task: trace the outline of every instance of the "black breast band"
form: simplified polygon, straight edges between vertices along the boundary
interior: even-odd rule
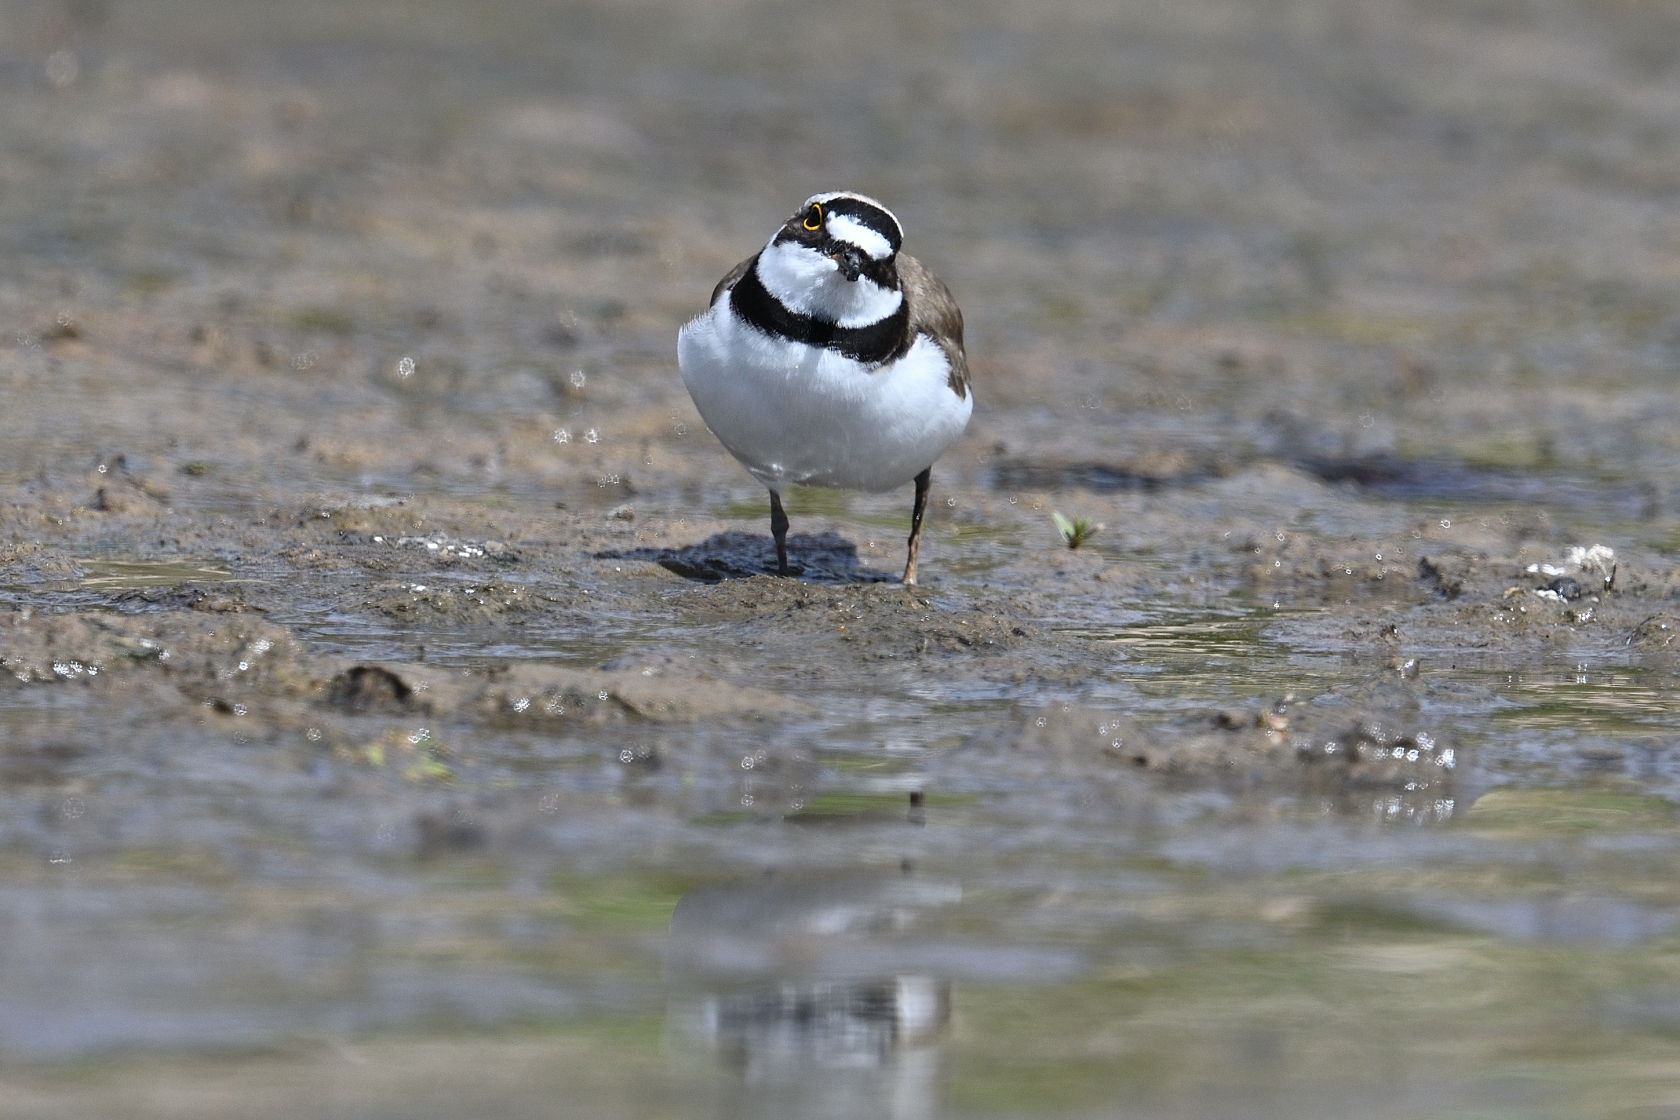
[[[866,364],[876,365],[901,356],[910,349],[908,304],[902,299],[893,313],[874,323],[859,327],[842,327],[835,323],[792,311],[767,291],[757,276],[757,258],[733,288],[730,297],[734,311],[748,324],[771,336],[822,347]]]

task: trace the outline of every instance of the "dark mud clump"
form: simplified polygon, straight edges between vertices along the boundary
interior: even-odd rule
[[[86,571],[64,552],[47,547],[37,542],[24,543],[0,546],[0,584],[26,585],[67,582],[80,579]]]
[[[687,674],[571,669],[548,665],[513,664],[466,672],[422,665],[361,665],[348,667],[333,677],[326,688],[325,702],[352,713],[378,712],[464,719],[490,726],[552,731],[629,717],[658,723],[796,713],[804,707],[794,699],[731,684],[699,671]]]
[[[251,694],[287,697],[308,696],[319,689],[325,660],[313,655],[286,630],[252,618],[226,622],[196,613],[165,612],[131,615],[96,612],[56,614],[16,609],[0,617],[0,666],[19,682],[75,682],[97,689],[115,687],[134,674],[157,675],[196,699]]]
[[[358,665],[337,674],[330,683],[327,698],[328,702],[359,713],[371,711],[406,712],[414,692],[411,686],[394,672],[380,666]]]
[[[1650,615],[1639,622],[1625,640],[1624,645],[1637,664],[1680,674],[1680,609],[1665,608]]]
[[[1328,692],[1308,700],[1283,699],[1261,706],[1234,706],[1156,722],[1088,707],[1053,708],[1024,713],[1009,725],[977,734],[964,746],[967,751],[1008,754],[1042,775],[1049,766],[1073,780],[1091,775],[1096,764],[1118,777],[1128,774],[1152,780],[1165,789],[1332,799],[1346,809],[1363,809],[1373,795],[1402,797],[1412,811],[1432,811],[1435,800],[1450,799],[1463,752],[1451,730],[1423,715],[1422,703],[1429,690],[1413,662],[1384,671],[1348,689]]]

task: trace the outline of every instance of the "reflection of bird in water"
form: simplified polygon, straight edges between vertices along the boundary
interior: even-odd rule
[[[964,350],[962,315],[948,289],[931,271],[901,251],[902,231],[896,218],[878,202],[858,193],[838,192],[814,196],[783,224],[760,252],[738,265],[714,288],[711,307],[679,333],[678,357],[685,384],[707,425],[733,455],[769,489],[779,575],[789,575],[782,491],[792,484],[883,491],[913,480],[916,487],[903,583],[915,584],[920,535],[933,463],[963,431],[973,409]]]
[[[759,1115],[930,1117],[938,1113],[938,1052],[930,1046],[950,1020],[950,984],[906,960],[901,944],[884,937],[910,928],[923,911],[961,901],[960,885],[922,879],[906,874],[848,873],[789,878],[772,875],[757,883],[695,889],[681,899],[672,917],[667,959],[669,977],[680,986],[701,993],[674,1001],[670,1020],[672,1035],[707,1050],[742,1076],[748,1114]],[[878,962],[895,957],[904,966],[882,976]]]
[[[817,1066],[863,1068],[887,1065],[899,1050],[931,1042],[950,1019],[949,983],[928,976],[910,975],[881,980],[783,984],[775,988],[706,997],[702,1014],[706,1031],[725,1063],[745,1073],[765,1065],[790,1066],[808,1063]]]

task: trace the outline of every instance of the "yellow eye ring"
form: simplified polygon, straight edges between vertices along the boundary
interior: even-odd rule
[[[805,230],[814,232],[821,228],[823,219],[822,210],[820,204],[812,203],[811,212],[807,214],[802,224]]]

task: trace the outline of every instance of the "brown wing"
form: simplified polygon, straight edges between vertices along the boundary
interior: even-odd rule
[[[934,273],[912,257],[900,252],[896,259],[901,288],[912,309],[908,328],[912,335],[925,334],[944,351],[950,365],[949,386],[960,397],[967,397],[969,380],[963,338],[963,316],[949,289]]]
[[[747,273],[757,258],[757,253],[733,267],[718,283],[712,293],[709,306],[714,305],[720,300],[725,292],[733,288],[738,281]]]

